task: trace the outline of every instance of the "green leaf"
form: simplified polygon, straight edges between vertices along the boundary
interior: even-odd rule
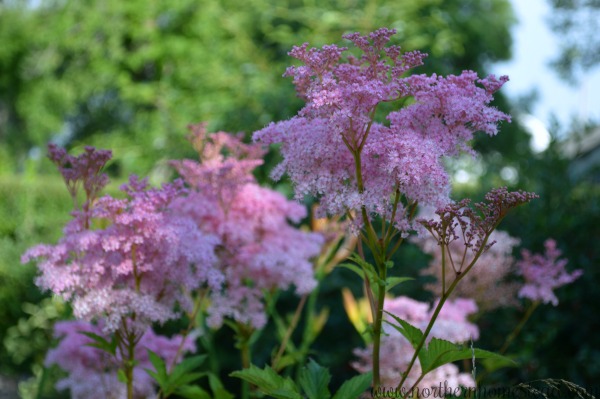
[[[286,355],[285,355],[280,358],[278,364],[277,363],[278,370],[282,370],[291,365],[295,364],[297,361],[297,356],[290,354]]]
[[[277,389],[267,393],[268,395],[273,397],[277,399],[303,399],[303,397],[298,393],[294,391],[287,389],[282,389]]]
[[[481,363],[487,372],[490,373],[496,370],[506,367],[516,367],[518,364],[515,362],[506,358],[501,359],[495,358],[490,358],[482,359]]]
[[[308,399],[327,399],[331,397],[328,387],[331,377],[328,369],[320,365],[310,358],[308,365],[301,370],[298,382],[303,389],[305,394],[308,396]]]
[[[365,278],[365,274],[369,279],[378,278],[378,274],[375,267],[371,264],[365,261],[361,257],[354,253],[349,256],[349,259],[356,264],[347,263],[343,263],[338,265],[339,266],[352,270],[362,278]]]
[[[119,369],[117,373],[117,377],[119,382],[126,384],[127,384],[127,377],[123,369]]]
[[[177,395],[187,399],[212,399],[210,394],[198,386],[191,386],[187,385],[178,388],[175,392]]]
[[[209,385],[213,393],[214,399],[233,399],[236,397],[226,390],[217,376],[212,373],[208,373]]]
[[[111,341],[109,341],[103,337],[94,333],[85,331],[80,331],[79,333],[88,337],[94,341],[85,345],[91,347],[99,349],[108,353],[112,355],[116,355],[117,342],[116,338],[113,337]]]
[[[149,359],[153,366],[155,370],[145,369],[147,373],[153,377],[161,388],[166,392],[168,385],[168,377],[166,367],[163,359],[154,352],[150,350],[148,350]]]
[[[429,372],[445,364],[460,360],[476,358],[482,359],[487,358],[506,361],[514,363],[512,360],[504,356],[487,351],[475,348],[471,348],[464,345],[454,343],[437,338],[433,338],[428,345],[426,350],[421,353],[419,357],[423,373]]]
[[[248,368],[243,370],[232,372],[229,376],[240,378],[258,387],[260,391],[275,398],[288,399],[302,399],[298,388],[289,377],[285,378],[277,374],[277,373],[267,365],[263,370],[253,365]]]
[[[386,291],[388,291],[395,287],[397,285],[407,281],[414,280],[414,278],[406,277],[388,277],[386,280]]]
[[[203,363],[207,356],[205,355],[200,355],[185,359],[174,367],[173,371],[171,373],[168,377],[169,384],[171,387],[175,387],[185,385],[201,377],[205,373],[191,373],[192,370],[196,369]]]
[[[340,388],[336,393],[332,399],[356,399],[362,394],[371,386],[372,374],[370,371],[369,373],[363,374],[356,376],[349,380],[344,382]]]
[[[385,312],[390,316],[398,323],[397,325],[387,320],[384,321],[397,330],[410,342],[414,349],[419,345],[423,338],[423,334],[421,330],[407,322],[392,314],[388,312]]]
[[[349,263],[342,263],[337,265],[340,267],[346,268],[354,272],[363,279],[365,276],[365,274],[363,270],[356,265]]]

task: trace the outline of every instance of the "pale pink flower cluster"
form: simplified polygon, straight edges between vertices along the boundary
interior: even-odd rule
[[[575,270],[571,273],[566,272],[565,266],[569,262],[565,259],[559,259],[562,253],[557,247],[555,240],[549,239],[545,241],[545,254],[533,254],[527,250],[522,250],[522,259],[517,262],[518,271],[523,277],[525,281],[525,285],[519,290],[519,297],[528,298],[534,301],[541,301],[544,303],[551,303],[555,306],[558,305],[558,299],[554,293],[553,290],[559,287],[573,282],[583,274],[583,270]]]
[[[226,316],[259,329],[267,323],[263,300],[266,292],[276,289],[286,290],[293,285],[299,294],[309,293],[316,285],[310,258],[319,255],[323,241],[322,235],[300,231],[288,222],[299,223],[307,214],[304,206],[288,200],[280,193],[259,186],[252,175],[253,168],[262,163],[263,149],[257,144],[244,144],[240,138],[223,132],[207,134],[204,124],[191,126],[190,140],[199,153],[200,161],[185,160],[171,162],[191,188],[189,194],[176,203],[179,214],[192,221],[205,232],[219,238],[220,243],[217,248],[218,264],[217,269],[225,276],[223,289],[211,291],[208,323],[213,327],[220,326]]]
[[[493,95],[508,79],[491,76],[480,80],[474,72],[466,71],[459,76],[445,77],[417,75],[403,77],[408,70],[421,64],[425,55],[418,52],[401,53],[399,46],[386,46],[395,30],[381,29],[366,36],[352,34],[344,36],[363,52],[360,58],[349,56],[347,62],[340,62],[345,49],[332,45],[320,49],[310,48],[305,44],[292,50],[289,54],[305,64],[287,69],[286,75],[293,77],[299,95],[306,100],[306,105],[297,116],[287,121],[272,124],[254,134],[254,140],[268,144],[282,143],[283,162],[272,173],[277,179],[287,172],[294,184],[297,200],[308,194],[319,196],[325,211],[331,214],[342,214],[365,206],[369,212],[389,215],[392,195],[398,190],[409,199],[438,206],[447,202],[450,188],[448,176],[442,164],[442,157],[455,155],[462,150],[469,150],[468,143],[476,131],[481,130],[491,135],[497,132],[497,123],[511,118],[489,105]],[[414,103],[387,115],[389,126],[375,121],[374,117],[378,104],[407,98],[414,98]],[[355,161],[358,152],[361,158],[361,173],[365,190],[359,192]],[[402,229],[407,228],[404,213],[400,209],[395,223]]]
[[[468,321],[468,316],[477,312],[477,306],[473,300],[459,298],[452,301],[447,301],[439,314],[434,326],[429,335],[429,339],[434,337],[458,343],[478,339],[479,331],[476,325]],[[400,381],[402,373],[406,372],[414,353],[414,349],[406,338],[390,325],[384,324],[384,333],[381,338],[380,364],[381,386],[390,387],[396,387]],[[427,303],[420,302],[406,297],[385,300],[384,310],[408,322],[424,331],[432,316],[434,307],[430,307]],[[461,372],[457,366],[451,363],[439,367],[427,374],[416,386],[420,390],[443,386],[449,387],[452,391],[460,386],[469,387],[476,387],[471,374]],[[372,346],[366,348],[358,349],[354,352],[358,358],[352,365],[359,372],[367,372],[372,370]],[[421,369],[418,358],[406,378],[403,386],[405,390],[410,389],[420,376]]]
[[[502,231],[496,230],[491,233],[489,240],[495,244],[480,255],[476,265],[463,279],[456,287],[452,294],[460,297],[471,298],[476,302],[480,311],[485,311],[500,307],[518,306],[517,292],[522,284],[510,279],[516,272],[515,264],[516,260],[512,255],[513,249],[519,244],[519,240]],[[442,253],[437,241],[430,234],[413,240],[424,252],[432,256],[429,266],[420,273],[422,274],[436,277],[436,282],[428,284],[424,287],[437,296],[442,296]],[[464,238],[460,237],[449,244],[448,249],[451,253],[446,255],[446,264],[450,265],[450,257],[455,261],[460,261],[465,252]],[[447,266],[445,274],[447,288],[457,276],[450,266]]]
[[[185,192],[181,181],[158,188],[148,188],[146,181],[132,176],[128,185],[121,187],[127,198],[119,199],[105,196],[93,202],[87,201],[82,210],[73,212],[74,218],[64,229],[64,235],[56,245],[40,245],[32,248],[23,255],[22,262],[37,260],[40,273],[36,284],[71,302],[75,317],[86,320],[102,320],[105,331],[113,332],[120,328],[139,328],[142,332],[153,322],[161,323],[176,316],[173,310],[176,303],[189,308],[188,300],[182,295],[182,289],[193,290],[206,285],[218,291],[224,279],[223,273],[214,267],[215,260],[214,249],[219,242],[216,237],[202,232],[194,222],[173,212],[171,204]],[[83,187],[96,186],[87,179],[104,183],[104,179],[92,174],[74,174],[66,182],[82,183]],[[80,158],[93,156],[95,152],[87,150]],[[128,319],[129,326],[122,325]]]
[[[110,341],[109,337],[105,337],[101,328],[85,321],[64,321],[56,324],[54,332],[56,338],[60,339],[59,345],[48,352],[45,362],[46,366],[56,365],[68,372],[68,376],[58,381],[55,387],[59,390],[70,389],[72,399],[120,399],[126,397],[126,386],[118,380],[117,374],[121,360],[119,350],[116,357],[90,345],[94,341],[81,332],[87,332],[102,336]],[[156,398],[155,381],[144,369],[155,370],[148,357],[148,350],[152,351],[161,357],[167,366],[171,365],[187,352],[194,353],[196,349],[193,339],[176,336],[169,338],[155,334],[152,329],[148,329],[143,335],[135,348],[136,365],[133,371],[134,375],[134,397],[139,398]]]

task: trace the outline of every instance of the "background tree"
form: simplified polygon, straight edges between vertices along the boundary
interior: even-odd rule
[[[24,160],[32,148],[43,148],[50,139],[70,147],[82,143],[113,148],[122,173],[148,172],[157,160],[178,157],[185,149],[181,137],[188,123],[201,120],[209,121],[212,129],[250,132],[272,121],[291,116],[301,104],[295,100],[291,83],[280,76],[290,62],[286,52],[301,40],[316,45],[337,41],[341,34],[358,30],[365,32],[383,26],[399,30],[398,41],[407,50],[418,49],[431,53],[426,68],[419,72],[457,73],[466,68],[483,73],[488,63],[509,58],[511,10],[507,0],[465,0],[447,3],[437,0],[410,2],[351,0],[304,1],[288,0],[274,6],[268,0],[255,0],[247,2],[202,0],[156,1],[82,1],[42,1],[35,7],[28,7],[26,0],[0,5],[0,40],[7,44],[0,53],[0,138],[22,170]]]
[[[552,62],[555,68],[564,79],[572,82],[576,79],[580,72],[589,70],[596,66],[600,63],[600,40],[597,34],[600,24],[600,1],[596,0],[548,0],[553,11],[549,18],[549,23],[559,39],[560,45],[559,56]]]

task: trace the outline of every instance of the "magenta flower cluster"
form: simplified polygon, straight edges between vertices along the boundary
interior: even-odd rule
[[[316,285],[310,258],[319,255],[324,240],[321,235],[302,231],[289,224],[300,222],[306,215],[305,208],[274,191],[259,187],[251,173],[262,161],[264,150],[258,145],[246,145],[237,137],[223,132],[208,136],[202,124],[192,127],[191,141],[200,154],[200,162],[188,160],[173,163],[188,184],[181,179],[154,189],[134,175],[122,189],[124,199],[98,195],[109,180],[102,171],[112,153],[87,147],[81,156],[72,156],[56,146],[49,146],[50,158],[58,165],[76,206],[59,242],[54,245],[39,245],[28,250],[22,257],[22,262],[37,261],[39,270],[38,285],[70,302],[77,321],[58,324],[55,331],[62,343],[48,355],[47,364],[56,364],[71,374],[56,387],[71,390],[74,397],[123,397],[124,386],[118,383],[116,371],[120,369],[129,372],[128,395],[134,388],[136,397],[151,397],[154,388],[143,367],[148,361],[144,347],[153,350],[166,361],[175,361],[175,352],[183,350],[193,351],[193,344],[182,345],[181,336],[170,339],[153,335],[150,326],[180,316],[176,309],[194,313],[193,297],[209,299],[208,320],[211,327],[219,327],[226,317],[255,328],[260,328],[267,324],[263,298],[274,290],[284,290],[294,286],[299,294],[309,293]],[[81,331],[117,337],[118,347],[113,356],[85,345],[91,341]],[[83,187],[85,200],[81,207],[76,204]],[[99,386],[107,387],[103,394],[94,389]]]
[[[491,76],[480,80],[474,72],[466,71],[460,75],[444,77],[419,75],[404,76],[405,72],[421,64],[425,55],[418,52],[401,53],[399,46],[386,46],[395,30],[380,29],[367,36],[352,34],[344,36],[363,52],[360,58],[349,56],[346,63],[340,60],[347,49],[331,45],[320,49],[310,48],[305,44],[292,50],[289,54],[305,64],[287,69],[286,75],[293,77],[299,95],[307,101],[298,116],[286,121],[273,123],[254,134],[254,139],[266,144],[281,143],[284,160],[272,174],[277,179],[287,172],[294,184],[297,199],[309,194],[319,196],[324,210],[331,214],[341,214],[364,207],[370,212],[386,214],[391,206],[391,199],[397,190],[413,201],[438,206],[449,202],[449,178],[442,164],[442,157],[455,155],[467,149],[475,131],[481,130],[492,136],[497,132],[497,123],[511,118],[489,105],[493,95],[508,79]],[[378,104],[409,99],[414,103],[387,115],[389,126],[374,120]],[[404,212],[398,211],[394,222],[403,229],[407,221]],[[356,174],[356,160],[359,155],[361,172]]]
[[[525,284],[519,291],[519,297],[528,298],[534,301],[541,301],[544,303],[552,303],[555,307],[558,303],[558,299],[554,293],[553,290],[561,286],[571,283],[581,276],[583,272],[582,270],[575,270],[569,274],[565,268],[568,261],[565,259],[560,259],[562,252],[558,249],[554,240],[549,239],[544,243],[545,249],[544,254],[533,254],[527,250],[523,250],[521,254],[522,258],[517,264],[518,270],[525,280]]]
[[[179,213],[191,221],[208,234],[218,237],[220,243],[217,249],[218,260],[216,268],[225,278],[221,289],[211,291],[208,323],[214,327],[220,326],[226,316],[259,329],[267,323],[263,300],[264,293],[278,289],[283,291],[294,285],[297,292],[304,295],[316,287],[311,258],[320,254],[323,239],[321,235],[298,230],[288,222],[299,223],[307,214],[304,206],[286,199],[282,194],[259,186],[252,174],[253,169],[262,163],[264,151],[260,145],[242,143],[241,138],[221,132],[208,135],[204,125],[191,126],[190,140],[199,153],[200,161],[185,160],[171,162],[191,188],[187,196],[180,198],[176,205]]]
[[[116,199],[110,196],[104,196],[90,205],[88,210],[74,212],[74,219],[64,228],[64,235],[56,245],[39,245],[26,252],[22,261],[38,260],[40,275],[36,282],[41,288],[49,290],[71,302],[75,317],[84,320],[102,320],[106,331],[113,332],[122,327],[124,320],[138,325],[141,332],[154,322],[162,323],[177,316],[173,310],[176,303],[189,307],[188,300],[182,294],[182,288],[193,290],[207,285],[217,290],[223,282],[223,275],[213,267],[216,260],[214,249],[218,239],[201,231],[192,221],[175,213],[171,207],[172,202],[184,193],[183,182],[168,183],[161,188],[148,188],[146,180],[138,180],[134,175],[129,183],[121,188],[126,195],[125,199]]]

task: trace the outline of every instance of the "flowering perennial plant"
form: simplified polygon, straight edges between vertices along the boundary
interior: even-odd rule
[[[69,388],[74,398],[127,397],[167,397],[174,393],[187,397],[211,397],[204,389],[188,384],[206,376],[216,397],[231,397],[212,372],[190,372],[202,361],[189,359],[177,365],[184,352],[195,352],[195,326],[207,335],[225,323],[233,327],[244,370],[230,374],[243,380],[242,398],[250,399],[251,384],[265,395],[298,399],[309,397],[343,399],[360,397],[370,385],[375,393],[390,385],[409,395],[416,391],[444,385],[475,387],[474,375],[460,371],[455,362],[487,358],[504,360],[500,355],[472,347],[480,331],[468,318],[479,310],[514,303],[517,287],[503,280],[513,267],[512,251],[519,241],[495,230],[510,210],[536,198],[536,194],[497,188],[485,195],[484,202],[452,201],[444,159],[467,153],[476,155],[470,144],[476,132],[497,135],[499,123],[511,118],[489,104],[508,77],[480,77],[468,70],[457,76],[407,75],[424,62],[425,53],[403,51],[389,42],[396,31],[382,28],[365,36],[356,33],[345,35],[360,55],[335,45],[311,48],[305,43],[289,53],[303,64],[286,70],[306,104],[291,120],[273,123],[253,134],[254,144],[244,144],[241,136],[220,132],[208,134],[205,124],[191,125],[189,139],[200,159],[170,162],[182,178],[156,189],[134,176],[121,189],[125,198],[98,197],[109,179],[101,172],[112,153],[88,147],[77,158],[54,146],[49,147],[50,157],[63,176],[74,203],[73,217],[58,244],[34,246],[23,255],[23,262],[37,260],[40,273],[36,284],[70,302],[77,321],[56,324],[59,346],[48,354],[46,365],[56,364],[71,374],[57,384],[60,389]],[[319,281],[346,257],[352,262],[341,265],[357,273],[363,280],[366,306],[359,308],[347,288],[342,290],[351,321],[366,335],[367,348],[355,350],[354,368],[362,373],[343,384],[333,397],[327,388],[331,374],[312,360],[297,373],[297,382],[277,374],[286,367],[304,362],[327,317],[327,308],[316,314],[316,290]],[[387,276],[401,243],[415,230],[420,235],[414,241],[434,258],[426,272],[439,278],[432,290],[438,299],[431,305],[404,297],[390,298],[389,291],[409,278]],[[582,271],[568,273],[554,241],[549,240],[544,255],[533,255],[526,251],[516,266],[525,281],[518,296],[557,304],[553,289],[578,279]],[[318,217],[332,217],[314,221],[312,233],[295,227],[307,216],[305,207],[270,189],[260,187],[253,175],[266,152],[264,145],[280,143],[283,162],[271,173],[275,179],[289,174],[298,201],[311,194],[320,201]],[[251,347],[271,315],[282,344],[263,370],[251,364]],[[273,309],[278,292],[293,288],[302,297],[289,323]],[[169,339],[155,334],[151,326],[177,317],[185,311],[190,322],[186,333]],[[303,343],[294,346],[294,328],[304,321]],[[503,353],[533,311],[533,306],[499,352]],[[418,206],[436,208],[435,214],[415,219]],[[502,294],[511,298],[491,303],[489,297]],[[384,103],[397,109],[380,116]]]
[[[305,65],[288,68],[285,75],[292,76],[299,96],[306,101],[305,107],[291,120],[271,124],[254,134],[254,140],[268,144],[282,143],[281,150],[284,160],[272,174],[276,179],[287,173],[294,184],[297,200],[308,194],[318,196],[326,213],[347,216],[354,222],[354,232],[370,250],[376,265],[366,262],[361,245],[354,260],[361,269],[372,312],[373,347],[372,352],[373,386],[376,390],[381,384],[380,359],[383,313],[386,291],[398,282],[387,278],[387,269],[392,266],[392,256],[410,231],[418,228],[413,219],[417,206],[435,206],[440,220],[419,220],[420,224],[435,238],[445,260],[449,244],[462,236],[465,254],[460,264],[450,263],[455,275],[447,288],[444,263],[442,269],[442,295],[417,343],[412,341],[415,351],[397,386],[403,386],[430,334],[444,304],[458,283],[473,267],[479,257],[494,244],[487,240],[508,211],[535,198],[534,194],[496,189],[486,195],[485,201],[470,209],[468,199],[455,203],[450,200],[449,177],[442,164],[443,158],[457,156],[462,152],[475,153],[468,145],[477,130],[492,136],[496,134],[498,122],[511,120],[509,116],[489,105],[495,93],[509,78],[491,76],[481,79],[473,71],[465,71],[458,76],[405,75],[409,70],[422,64],[425,55],[418,52],[402,53],[400,47],[388,44],[395,30],[380,29],[366,36],[356,33],[343,36],[363,54],[358,57],[350,55],[345,63],[341,56],[349,49],[330,45],[320,49],[308,48],[308,44],[293,48],[290,54]],[[410,104],[387,114],[387,125],[377,119],[377,108],[381,103],[406,103]],[[376,231],[373,222],[378,215],[381,231]],[[407,335],[412,327],[400,326]]]
[[[79,319],[99,322],[104,334],[115,334],[119,351],[115,354],[127,381],[127,398],[133,398],[136,348],[152,323],[162,323],[177,316],[174,310],[176,304],[191,311],[191,304],[185,292],[207,286],[218,291],[223,281],[224,275],[213,267],[216,260],[214,249],[219,242],[216,237],[203,232],[190,220],[174,213],[171,207],[173,201],[184,193],[183,181],[177,181],[157,189],[149,188],[146,181],[132,176],[128,184],[121,187],[127,198],[119,199],[108,196],[97,198],[99,192],[108,182],[108,177],[100,172],[110,157],[110,152],[87,147],[79,157],[68,156],[64,150],[49,146],[50,159],[57,163],[75,203],[77,199],[79,186],[83,186],[86,199],[82,207],[73,211],[73,219],[64,228],[64,235],[56,245],[40,245],[32,248],[23,255],[22,261],[38,260],[40,275],[36,281],[39,286],[71,302],[74,316]]]

